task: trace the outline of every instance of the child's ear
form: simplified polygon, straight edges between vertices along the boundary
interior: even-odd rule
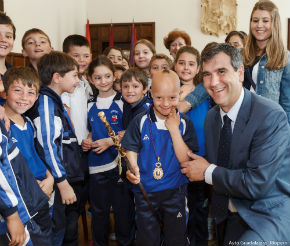
[[[23,50],[22,48],[22,54],[24,57],[28,57],[27,53],[24,48]]]
[[[52,77],[52,81],[55,81],[53,82],[58,84],[60,81],[60,80],[62,77],[59,73],[55,72]]]
[[[144,96],[146,94],[148,90],[148,86],[146,86],[143,91]],[[151,90],[151,89],[150,88],[150,90]]]

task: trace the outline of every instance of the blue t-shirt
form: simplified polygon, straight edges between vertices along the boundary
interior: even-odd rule
[[[10,133],[12,140],[18,148],[25,159],[27,164],[29,167],[34,176],[37,180],[43,180],[46,176],[46,172],[47,168],[43,162],[40,158],[36,151],[34,141],[34,129],[30,121],[26,119],[25,120],[25,125],[23,128],[19,126],[12,122],[10,123],[12,123],[10,127]]]
[[[210,108],[209,100],[207,99],[206,99],[197,107],[187,112],[186,114],[192,121],[194,125],[196,131],[196,135],[198,140],[199,148],[199,152],[195,153],[198,155],[203,156],[205,155],[205,142],[204,127],[204,123],[206,116],[206,115]]]
[[[123,130],[122,115],[123,103],[121,99],[121,94],[118,93],[109,103],[110,104],[104,107],[103,103],[96,97],[90,100],[88,104],[88,122],[89,130],[92,135],[92,141],[94,141],[105,138],[109,137],[108,133],[103,123],[98,116],[99,111],[104,111],[107,120],[111,127],[114,131],[117,136],[118,132]],[[117,158],[118,153],[115,146],[112,146],[101,154],[97,154],[91,150],[88,155],[89,173],[91,174],[106,171],[113,169],[116,165],[115,159]]]
[[[123,148],[138,153],[138,161],[137,159],[142,184],[147,192],[154,192],[176,188],[188,182],[187,177],[181,173],[180,164],[175,154],[171,137],[169,132],[165,126],[165,122],[156,118],[153,107],[151,107],[147,112],[137,115],[127,129],[121,143]],[[191,120],[187,116],[180,114],[181,119],[180,122],[179,130],[186,145],[194,152],[198,151],[198,144],[193,124]],[[158,180],[154,178],[153,173],[158,161],[156,155],[160,158],[161,167],[163,171],[163,177]],[[140,191],[135,184],[132,191],[137,192]],[[156,154],[154,150],[153,143],[156,149]]]

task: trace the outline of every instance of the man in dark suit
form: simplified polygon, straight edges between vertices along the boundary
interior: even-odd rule
[[[204,180],[213,186],[212,203],[211,212],[217,225],[217,237],[219,245],[279,245],[290,245],[290,156],[290,132],[286,114],[279,105],[265,98],[250,92],[242,87],[244,69],[240,53],[237,49],[226,44],[218,44],[203,52],[202,63],[204,86],[217,105],[208,112],[205,122],[206,154],[206,159],[192,153],[188,153],[192,160],[181,164],[183,173],[192,181]]]

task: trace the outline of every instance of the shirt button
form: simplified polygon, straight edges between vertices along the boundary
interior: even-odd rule
[[[263,68],[266,66],[261,66]]]
[[[263,84],[265,82],[261,80],[260,83],[261,84]]]

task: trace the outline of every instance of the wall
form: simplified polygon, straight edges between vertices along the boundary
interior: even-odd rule
[[[4,0],[4,9],[7,14],[13,21],[16,28],[16,38],[13,51],[16,52],[21,52],[22,49],[21,44],[21,40],[24,32],[31,28],[37,27],[43,30],[50,37],[52,45],[55,50],[62,50],[62,43],[65,37],[71,34],[85,34],[86,12],[86,0]]]
[[[13,52],[21,52],[21,37],[26,30],[33,27],[38,27],[44,30],[50,37],[53,45],[55,49],[61,49],[61,45],[63,40],[67,35],[75,33],[85,35],[85,25],[87,16],[91,24],[95,24],[115,22],[132,22],[133,18],[137,22],[148,22],[155,21],[156,25],[156,48],[158,52],[162,52],[169,54],[163,45],[163,38],[170,31],[175,28],[181,29],[189,33],[192,39],[192,44],[200,50],[209,42],[213,41],[224,42],[224,36],[219,38],[215,36],[205,35],[200,31],[200,15],[201,11],[200,0],[121,0],[108,0],[104,1],[98,0],[16,0],[5,0],[5,10],[15,23],[17,30],[17,36]],[[250,12],[257,0],[237,0],[238,16],[238,30],[248,31]],[[286,46],[287,34],[287,19],[290,18],[290,0],[274,0],[279,9],[282,23],[283,39]]]
[[[203,34],[200,29],[201,0],[145,0],[141,2],[141,0],[125,0],[121,1],[115,0],[106,0],[106,5],[99,3],[102,1],[91,0],[87,0],[88,12],[88,17],[91,23],[129,22],[131,22],[134,17],[135,22],[155,21],[156,37],[156,48],[157,52],[161,52],[169,54],[163,44],[163,39],[172,29],[177,28],[184,30],[191,36],[193,46],[200,50],[209,42],[213,41],[224,42],[225,36],[218,38],[217,37]],[[238,20],[238,30],[242,30],[248,33],[250,14],[256,0],[237,0]],[[274,0],[279,9],[282,21],[283,39],[286,46],[287,35],[286,28],[287,22],[287,18],[290,18],[290,0]]]

